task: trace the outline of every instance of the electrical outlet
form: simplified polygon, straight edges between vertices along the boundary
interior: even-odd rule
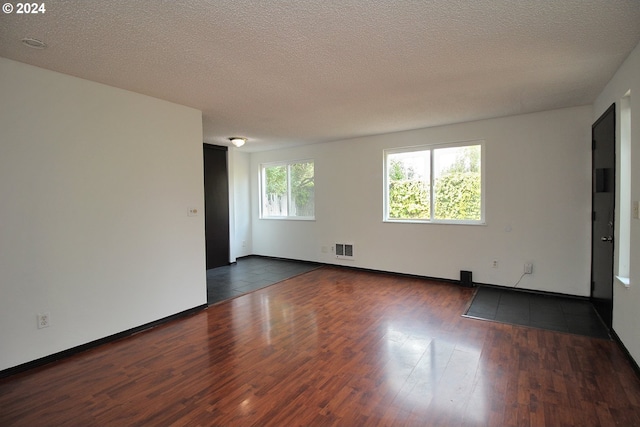
[[[492,262],[492,268],[498,268],[499,263],[497,259],[494,259]]]
[[[42,313],[37,315],[37,325],[38,329],[46,328],[50,326],[50,315],[47,311],[47,313]]]
[[[528,263],[524,264],[524,273],[527,274],[532,274],[533,266],[533,264],[531,263]]]

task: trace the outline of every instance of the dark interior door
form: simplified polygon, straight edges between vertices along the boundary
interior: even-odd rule
[[[591,278],[591,300],[599,314],[607,326],[611,329],[612,325],[613,296],[614,254],[614,241],[615,175],[615,103],[592,125],[592,165],[593,179],[592,202],[593,211],[592,216],[592,255]]]
[[[205,200],[205,223],[206,245],[206,268],[209,269],[222,266],[229,265],[230,256],[229,247],[229,202],[227,156],[227,147],[204,144],[204,178]]]

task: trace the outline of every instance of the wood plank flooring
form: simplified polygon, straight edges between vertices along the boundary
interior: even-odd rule
[[[616,342],[461,317],[475,290],[426,280],[324,267],[209,308],[195,315],[0,381],[0,426],[299,426],[384,426],[407,425],[436,426],[640,426],[640,382]]]

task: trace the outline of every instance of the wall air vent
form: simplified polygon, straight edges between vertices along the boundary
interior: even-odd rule
[[[341,259],[354,259],[354,251],[353,244],[349,243],[335,243],[335,254],[336,258]]]

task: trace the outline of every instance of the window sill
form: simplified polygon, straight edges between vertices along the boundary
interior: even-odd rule
[[[281,220],[301,221],[315,221],[315,217],[260,217],[261,220],[276,220],[283,221]]]
[[[388,223],[395,223],[404,224],[402,223],[411,224],[423,224],[446,225],[462,225],[481,226],[485,226],[487,222],[477,221],[451,221],[439,220],[435,221],[423,220],[404,220],[388,219],[384,219],[383,222]]]
[[[630,278],[626,277],[619,276],[615,276],[616,280],[620,283],[626,288],[630,288]]]

